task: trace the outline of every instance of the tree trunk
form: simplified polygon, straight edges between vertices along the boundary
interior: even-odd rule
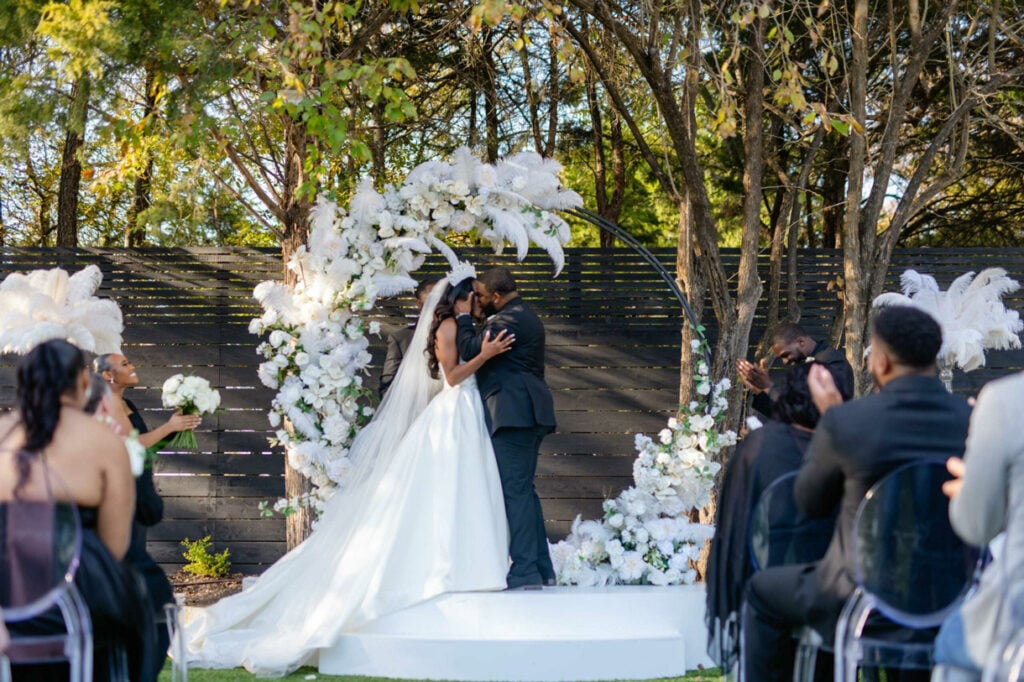
[[[386,180],[385,130],[385,104],[383,100],[378,100],[372,107],[374,125],[371,143],[372,175],[378,186],[382,186]]]
[[[282,247],[282,261],[284,265],[284,282],[290,286],[296,283],[297,275],[286,266],[297,249],[308,242],[308,224],[311,205],[303,190],[305,180],[304,167],[308,141],[304,125],[284,115],[285,153],[285,174],[282,198],[284,213]],[[311,533],[313,513],[308,507],[300,506],[296,512],[288,516],[286,522],[286,543],[289,550],[301,543]],[[285,476],[285,496],[290,499],[307,495],[313,490],[310,480],[293,469],[286,461]]]
[[[72,86],[66,137],[62,155],[61,173],[58,194],[57,247],[76,247],[78,243],[78,219],[79,193],[82,171],[80,152],[83,145],[90,86],[88,79],[83,77]]]
[[[125,248],[139,248],[145,243],[145,228],[140,223],[140,218],[143,212],[151,206],[151,183],[154,164],[152,157],[147,153],[147,161],[144,169],[134,181],[132,206],[129,212],[128,228],[125,235]],[[147,63],[145,75],[144,119],[148,122],[156,115],[155,69]]]
[[[863,370],[863,356],[869,301],[865,300],[868,282],[860,227],[862,211],[861,206],[866,158],[866,129],[867,108],[866,103],[868,56],[867,34],[868,26],[868,0],[855,0],[853,25],[851,30],[850,107],[852,116],[861,127],[860,132],[854,126],[849,136],[849,160],[845,218],[843,228],[844,299],[843,310],[847,358],[854,370],[856,395],[863,394],[869,387],[870,379]]]
[[[497,161],[499,153],[499,142],[498,137],[499,131],[498,98],[496,76],[496,69],[493,58],[493,31],[489,28],[485,28],[483,48],[485,124],[486,146],[486,162],[493,163]]]

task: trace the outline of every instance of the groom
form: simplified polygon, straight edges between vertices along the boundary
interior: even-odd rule
[[[510,350],[492,358],[475,372],[501,480],[510,534],[510,553],[512,564],[507,577],[508,589],[537,589],[544,584],[555,584],[555,575],[549,554],[543,514],[534,485],[539,446],[543,438],[555,428],[553,401],[544,379],[545,330],[538,317],[519,295],[511,272],[502,266],[483,272],[474,283],[474,295],[470,300],[456,302],[458,348],[462,358],[473,358],[479,353],[484,335],[489,330],[491,337],[505,329],[516,339]],[[475,328],[472,316],[473,298],[486,319],[479,331]]]

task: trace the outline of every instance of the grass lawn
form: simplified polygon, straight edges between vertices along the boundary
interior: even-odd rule
[[[223,670],[203,670],[189,669],[188,675],[189,682],[245,682],[257,679],[243,669]],[[322,675],[313,668],[304,668],[282,679],[291,681],[302,680],[316,680],[326,682],[382,682],[389,678],[381,678],[346,676]],[[673,682],[677,680],[685,680],[689,682],[709,682],[720,679],[721,676],[717,669],[703,671],[694,671],[681,678],[662,678],[656,682]],[[159,682],[170,682],[170,665],[168,664],[159,678]],[[404,682],[392,680],[389,682]],[[644,682],[654,682],[656,681],[640,681]]]

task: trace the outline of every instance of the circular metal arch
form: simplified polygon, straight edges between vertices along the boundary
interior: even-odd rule
[[[703,330],[691,308],[685,295],[678,286],[675,278],[649,250],[621,226],[591,211],[581,208],[576,208],[565,212],[571,215],[585,221],[614,236],[643,258],[660,277],[681,306],[693,332],[700,338],[703,343],[705,361],[711,366],[710,350]]]

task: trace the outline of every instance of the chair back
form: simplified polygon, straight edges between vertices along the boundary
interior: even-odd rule
[[[753,510],[750,523],[749,540],[750,554],[754,569],[759,570],[767,567],[816,561],[824,556],[834,531],[835,517],[819,518],[809,518],[797,508],[793,494],[797,472],[791,472],[777,478],[763,491]]]
[[[30,497],[16,497],[0,501],[0,604],[6,621],[12,622],[30,619],[52,607],[60,594],[72,584],[81,554],[81,523],[78,510],[66,486],[56,474],[43,465],[35,468],[39,476],[45,477],[43,488],[46,494]]]
[[[870,489],[861,503],[854,521],[855,578],[859,587],[873,598],[878,609],[888,618],[904,626],[920,629],[938,625],[951,612],[970,585],[981,551],[961,542],[950,524],[948,512],[949,501],[941,489],[943,483],[951,479],[943,461],[919,461],[903,465],[888,474]]]

